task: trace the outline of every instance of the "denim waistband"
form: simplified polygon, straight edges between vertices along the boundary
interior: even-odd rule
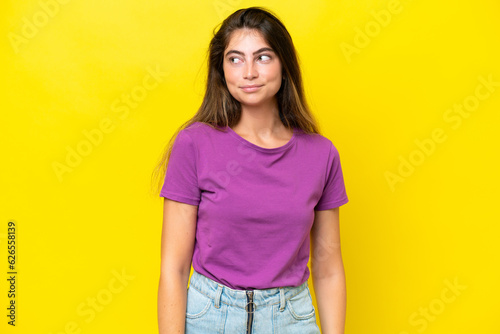
[[[308,280],[296,287],[290,287],[290,286],[267,289],[239,290],[232,289],[209,278],[197,272],[193,268],[193,273],[190,279],[190,287],[192,287],[208,297],[215,300],[216,307],[218,307],[219,303],[224,303],[230,306],[245,309],[247,304],[247,291],[253,291],[253,303],[255,304],[256,308],[270,306],[276,304],[280,304],[280,309],[284,308],[286,301],[301,292],[308,287]]]

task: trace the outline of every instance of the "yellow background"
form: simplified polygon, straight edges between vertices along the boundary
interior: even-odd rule
[[[156,302],[159,273],[162,200],[150,194],[150,174],[165,144],[178,126],[195,113],[203,97],[206,52],[213,28],[235,9],[261,4],[275,11],[289,29],[299,53],[308,99],[323,133],[339,148],[350,203],[341,208],[342,247],[347,279],[348,305],[346,328],[347,334],[500,333],[498,318],[500,299],[498,203],[500,75],[500,5],[498,1],[319,1],[149,1],[3,1],[1,7],[1,88],[0,240],[2,277],[0,285],[1,333],[156,333]],[[17,327],[7,326],[7,224],[10,219],[17,223]],[[53,166],[66,164],[68,152],[79,149],[87,154],[58,176]],[[455,104],[469,103],[469,117],[450,113]],[[378,23],[372,11],[391,14],[390,22]],[[141,101],[127,106],[121,98],[133,94]],[[438,143],[431,135],[436,128],[447,139]],[[479,80],[489,78],[497,84],[488,90]],[[399,174],[400,179],[391,185],[386,176]],[[154,82],[148,69],[162,72]],[[415,162],[405,173],[402,160]],[[428,155],[415,143],[427,142]],[[96,133],[91,146],[84,133]],[[461,287],[454,292],[447,287],[455,281]],[[116,280],[118,273],[126,273],[123,281]]]

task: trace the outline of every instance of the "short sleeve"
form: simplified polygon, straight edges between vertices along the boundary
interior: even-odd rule
[[[197,168],[197,149],[194,141],[185,130],[181,130],[176,136],[168,162],[165,179],[159,196],[173,200],[193,205],[199,205],[201,192],[198,185]]]
[[[346,192],[343,175],[341,166],[339,153],[335,146],[331,143],[330,151],[328,161],[326,180],[322,195],[314,209],[317,211],[325,210],[335,208],[345,204],[349,201]]]

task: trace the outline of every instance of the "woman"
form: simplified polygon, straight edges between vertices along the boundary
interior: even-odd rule
[[[282,23],[269,11],[258,7],[237,10],[224,21],[210,43],[206,92],[200,109],[176,134],[173,146],[168,146],[156,170],[164,181],[160,194],[164,199],[160,281],[158,295],[158,320],[160,333],[320,333],[307,280],[310,274],[307,265],[311,253],[311,271],[323,333],[344,333],[346,301],[345,278],[340,248],[339,225],[339,206],[348,202],[338,152],[330,140],[319,134],[315,121],[306,104],[299,65],[291,37]],[[191,262],[194,270],[189,280]]]

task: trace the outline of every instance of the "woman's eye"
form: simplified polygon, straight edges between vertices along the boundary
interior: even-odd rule
[[[236,64],[240,62],[240,59],[236,58],[231,58],[228,60],[232,63]]]
[[[261,60],[266,61],[270,60],[271,58],[270,56],[266,55],[261,55],[260,58]]]

